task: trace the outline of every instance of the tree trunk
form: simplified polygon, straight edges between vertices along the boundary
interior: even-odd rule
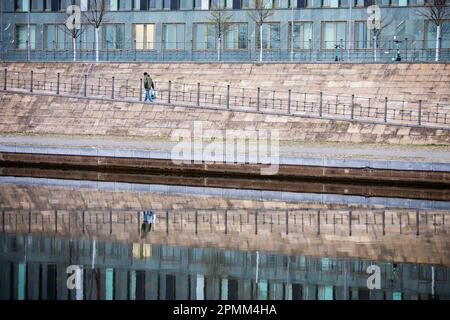
[[[95,52],[96,62],[100,61],[99,60],[99,28],[97,27],[95,27],[94,42],[95,40]]]
[[[217,55],[217,60],[220,61],[220,57],[221,59],[220,54],[221,42],[221,38],[219,35],[218,40]]]
[[[374,35],[374,41],[373,45],[374,49],[374,62],[378,61],[377,60],[377,35]]]
[[[440,47],[441,28],[441,25],[437,25],[436,34],[436,45],[435,60],[436,62],[439,61]]]
[[[260,29],[260,38],[259,36],[260,40],[260,57],[259,61],[262,62],[263,57],[263,53],[262,38],[262,22],[259,27]]]
[[[74,37],[72,37],[73,54],[73,60],[75,63],[76,59],[76,38]]]

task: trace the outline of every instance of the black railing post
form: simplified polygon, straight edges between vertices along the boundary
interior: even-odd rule
[[[169,80],[168,87],[168,96],[167,101],[169,105],[171,102],[171,80]]]
[[[31,70],[30,73],[30,78],[31,76],[30,81],[30,92],[33,92],[33,70]]]
[[[200,83],[197,83],[197,107],[200,107]]]
[[[112,79],[112,83],[111,94],[111,98],[114,99],[115,82],[115,78],[113,75]]]
[[[87,97],[87,76],[85,73],[84,78],[84,97]]]
[[[354,117],[354,112],[355,102],[355,98],[354,94],[352,94],[351,107],[351,118],[353,121]]]
[[[422,100],[419,100],[418,111],[418,124],[420,127],[421,123],[422,107]]]
[[[143,89],[143,81],[141,77],[140,82],[139,97],[139,101],[142,101]]]
[[[348,220],[349,226],[349,236],[352,236],[352,210],[349,210],[348,216],[349,222]]]
[[[323,92],[320,92],[319,103],[319,117],[322,117],[323,99]]]
[[[110,210],[109,213],[109,233],[112,234],[112,210]]]
[[[420,216],[419,215],[419,209],[416,209],[416,236],[419,236],[419,220]]]
[[[387,117],[388,103],[388,99],[389,98],[385,97],[384,108],[384,123],[387,123]]]
[[[291,112],[291,89],[289,89],[288,92],[288,100],[287,113],[290,114]]]
[[[258,86],[257,90],[257,94],[256,107],[256,111],[259,112],[260,110],[260,89]]]
[[[289,233],[289,211],[287,210],[285,210],[285,232],[287,236]]]
[[[228,214],[227,209],[225,209],[224,214],[224,229],[225,227],[224,233],[227,234],[228,232]]]
[[[57,75],[57,79],[56,94],[59,95],[60,93],[60,74],[58,71]]]
[[[4,85],[3,90],[7,90],[7,68],[5,68],[4,71]]]
[[[230,85],[227,85],[227,89],[226,104],[226,108],[229,109],[230,107],[230,102],[229,104],[230,96]]]
[[[320,235],[320,210],[317,210],[317,235]]]

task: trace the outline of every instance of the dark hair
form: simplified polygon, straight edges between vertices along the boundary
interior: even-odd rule
[[[144,71],[144,75],[147,75],[149,73],[145,72]]]

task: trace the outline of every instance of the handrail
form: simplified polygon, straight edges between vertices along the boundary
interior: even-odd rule
[[[199,83],[160,82],[155,79],[157,98],[159,102],[181,106],[236,111],[321,118],[329,119],[359,121],[401,125],[428,126],[450,129],[450,103],[433,103],[421,101],[405,101],[375,98],[368,98],[352,95],[337,95],[321,93],[305,93],[289,90],[283,92],[258,88],[247,88],[218,85],[206,85]],[[50,75],[46,73],[17,71],[9,72],[6,67],[3,71],[3,90],[33,92],[40,92],[55,95],[65,95],[101,99],[120,99],[132,102],[138,102],[143,100],[142,92],[144,91],[141,79],[94,77],[90,75],[72,75],[62,74]]]

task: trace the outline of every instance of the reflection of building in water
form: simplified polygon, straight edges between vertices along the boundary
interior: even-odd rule
[[[263,252],[228,250],[216,248],[204,248],[142,243],[62,238],[50,235],[17,235],[1,234],[0,277],[0,299],[286,299],[429,299],[434,291],[436,298],[450,299],[449,267],[419,264],[382,262],[351,258],[318,257],[299,255],[286,255]],[[82,269],[82,287],[78,290],[68,290],[66,284],[67,277],[66,268],[70,265],[80,265]],[[381,290],[368,290],[366,269],[371,263],[381,267]]]

